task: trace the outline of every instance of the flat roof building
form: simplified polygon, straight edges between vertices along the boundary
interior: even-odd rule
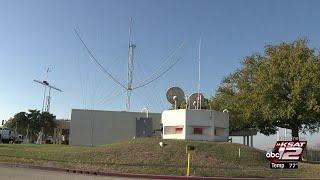
[[[179,109],[175,110],[167,110],[163,111],[161,119],[163,126],[163,139],[184,139],[195,140],[218,141],[228,141],[229,135],[229,116],[227,112],[221,112],[212,110]]]
[[[92,146],[97,145],[108,144],[124,140],[130,139],[134,137],[149,137],[155,135],[156,129],[161,129],[160,125],[161,121],[161,113],[137,112],[115,111],[87,110],[78,109],[72,109],[70,129],[70,145],[85,145]]]

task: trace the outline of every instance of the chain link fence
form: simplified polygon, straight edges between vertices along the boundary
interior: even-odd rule
[[[320,164],[320,151],[319,147],[315,147],[311,146],[310,148],[309,145],[305,151],[304,150],[303,157],[304,159],[309,162],[319,162]]]

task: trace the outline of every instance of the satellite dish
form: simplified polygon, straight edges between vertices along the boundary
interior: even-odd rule
[[[178,87],[172,87],[168,89],[166,95],[168,101],[175,106],[175,110],[179,104],[180,105],[184,100],[185,98],[185,95],[182,89]]]
[[[189,107],[192,109],[197,109],[197,103],[198,97],[198,93],[194,93],[192,94],[191,94],[188,100]],[[205,99],[203,95],[204,94],[199,93],[199,102],[201,102],[201,104],[204,104],[204,99]],[[201,108],[200,106],[199,108]]]

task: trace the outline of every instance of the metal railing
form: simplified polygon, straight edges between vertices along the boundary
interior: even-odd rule
[[[308,161],[309,162],[319,162],[320,164],[320,149],[315,147],[306,147],[308,148],[304,151],[303,156],[304,160]]]

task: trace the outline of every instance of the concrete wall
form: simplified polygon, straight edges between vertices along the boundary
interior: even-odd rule
[[[191,109],[186,111],[187,115],[185,116],[187,117],[186,121],[187,133],[186,138],[189,139],[198,140],[219,141],[226,141],[228,140],[229,132],[229,117],[227,113],[225,113],[213,110],[195,110]],[[194,127],[202,127],[203,129],[203,134],[201,135],[193,134],[192,130],[193,130]],[[215,132],[216,130],[217,134],[215,136]]]
[[[166,127],[164,127],[163,132],[163,139],[185,139],[186,133],[185,128],[186,110],[184,109],[180,109],[176,110],[171,110],[163,111],[162,115],[161,116],[162,123],[165,124]],[[181,134],[177,134],[173,133],[175,132],[175,127],[182,127],[183,129],[183,130]],[[167,130],[167,128],[170,127],[174,130]]]
[[[229,117],[228,113],[225,113],[212,110],[206,110],[180,109],[178,110],[167,110],[162,113],[162,121],[164,128],[164,132],[163,139],[188,139],[196,140],[219,141],[227,141],[229,136]],[[183,125],[183,134],[166,133],[166,127],[175,127]],[[193,131],[194,128],[202,128],[202,134],[194,134]]]
[[[132,138],[136,135],[136,118],[144,118],[147,116],[146,113],[134,112],[105,111],[94,110],[90,110],[72,109],[70,131],[70,145],[97,145],[113,143],[115,142]],[[160,127],[161,117],[160,113],[149,113],[149,118],[152,118],[153,129],[159,129]]]

